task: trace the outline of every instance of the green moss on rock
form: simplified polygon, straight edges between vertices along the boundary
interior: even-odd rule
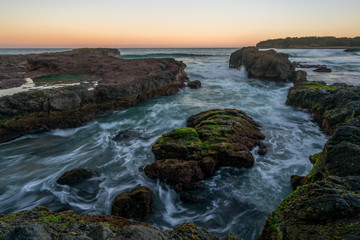
[[[254,163],[254,159],[250,151],[256,146],[259,146],[260,150],[264,151],[265,145],[260,142],[264,137],[256,123],[242,111],[233,109],[226,109],[222,110],[216,109],[197,114],[191,117],[187,120],[188,128],[179,128],[165,134],[155,142],[152,148],[156,161],[152,164],[145,167],[145,173],[152,178],[158,178],[166,180],[168,184],[175,185],[178,191],[182,191],[185,186],[191,185],[195,182],[211,175],[221,166],[245,167],[251,167]],[[185,168],[186,171],[180,170]]]

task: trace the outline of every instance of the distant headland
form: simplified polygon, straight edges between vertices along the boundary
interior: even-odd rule
[[[296,38],[298,37],[292,38],[289,37],[285,38],[273,39],[262,41],[256,44],[256,47],[261,48],[278,48],[282,49],[295,48],[360,48],[360,37],[348,38],[344,37],[340,38],[330,36],[328,37],[302,37]]]

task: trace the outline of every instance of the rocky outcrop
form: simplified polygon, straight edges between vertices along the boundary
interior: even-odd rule
[[[274,50],[262,51],[255,47],[245,47],[231,54],[229,64],[229,68],[239,68],[243,65],[248,73],[249,78],[256,78],[265,80],[269,80],[278,82],[297,81],[301,81],[306,79],[306,73],[302,71],[295,71],[295,65],[291,63],[288,59],[288,55],[283,53],[278,53]]]
[[[58,184],[62,185],[66,185],[73,186],[78,184],[84,181],[85,180],[96,177],[98,177],[98,175],[96,171],[89,169],[81,168],[77,168],[66,172],[62,175],[61,175],[57,181]]]
[[[333,71],[332,70],[324,66],[322,66],[312,71],[319,72],[325,72],[329,73]]]
[[[350,49],[345,49],[344,52],[360,52],[360,48],[348,48]]]
[[[187,76],[184,70],[186,66],[181,62],[171,59],[148,59],[126,60],[111,55],[117,55],[118,51],[102,50],[75,50],[69,53],[45,54],[30,56],[26,59],[27,65],[25,77],[33,78],[44,77],[61,81],[64,75],[75,78],[86,75],[85,79],[80,77],[76,86],[67,86],[53,89],[31,90],[0,98],[0,142],[13,139],[31,130],[38,129],[75,127],[82,125],[99,113],[108,110],[130,107],[140,101],[156,96],[176,94],[180,88],[185,86],[184,82],[188,80]],[[89,88],[88,84],[89,80],[97,82],[93,88]],[[107,56],[97,56],[103,54]]]
[[[177,129],[165,134],[153,145],[152,150],[155,156],[156,161],[145,167],[145,172],[149,177],[163,179],[168,184],[175,187],[178,192],[193,190],[201,187],[198,181],[211,176],[219,167],[228,166],[243,168],[253,167],[254,159],[250,151],[256,146],[259,146],[259,153],[266,154],[265,145],[259,141],[264,139],[264,135],[260,132],[259,127],[253,120],[242,111],[233,109],[220,110],[216,109],[200,113],[189,118],[187,121],[188,128],[183,128]]]
[[[122,193],[118,194],[115,198],[112,205],[112,215],[126,217],[124,218],[143,219],[148,219],[152,213],[153,205],[153,193],[149,188],[145,187],[139,187],[130,192]]]
[[[170,240],[191,239],[214,240],[220,239],[219,237],[196,225],[191,223],[184,224],[173,229],[174,230],[161,231],[145,223],[132,221],[118,216],[98,215],[78,215],[71,211],[56,213],[51,212],[44,207],[38,207],[33,210],[29,210],[3,216],[0,220],[0,239],[35,239],[44,240],[53,239],[68,240],[72,239],[95,240],[110,240],[114,239],[119,240]],[[225,239],[241,240],[242,239],[233,234],[229,234]]]
[[[201,82],[198,80],[193,80],[195,81],[190,81],[187,83],[187,87],[191,88],[192,89],[197,89],[201,87]]]
[[[289,92],[287,104],[309,109],[315,114],[315,118],[331,136],[320,153],[310,156],[310,161],[315,165],[306,177],[292,177],[292,182],[297,186],[296,190],[283,201],[276,211],[269,216],[260,239],[360,239],[360,140],[360,88],[341,84],[327,85],[321,82],[305,82],[296,84]]]

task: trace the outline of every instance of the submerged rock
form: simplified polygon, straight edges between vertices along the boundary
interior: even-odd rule
[[[245,47],[231,54],[229,64],[229,68],[239,68],[243,65],[248,73],[249,78],[257,78],[261,79],[274,81],[279,82],[294,81],[298,81],[305,80],[307,74],[299,74],[295,70],[295,65],[291,63],[288,59],[288,55],[283,53],[278,53],[274,50],[262,51],[255,47]]]
[[[66,185],[73,186],[79,184],[85,180],[96,177],[98,177],[98,175],[96,171],[88,169],[82,168],[77,168],[66,172],[62,175],[61,175],[57,181],[58,184],[62,185]]]
[[[344,52],[360,52],[360,48],[348,48],[350,49],[345,49]]]
[[[197,89],[201,87],[201,82],[198,80],[193,80],[195,81],[190,81],[187,83],[187,87],[191,88],[192,89]]]
[[[250,151],[257,145],[259,148],[259,152],[263,153],[266,146],[259,141],[264,139],[264,135],[260,132],[259,127],[253,120],[242,111],[233,109],[226,109],[222,110],[217,109],[206,111],[190,117],[187,121],[188,128],[183,128],[177,129],[165,134],[153,145],[152,150],[155,156],[156,161],[144,168],[145,172],[149,177],[163,179],[170,185],[174,187],[179,192],[198,189],[202,186],[197,182],[211,175],[220,167],[225,166],[229,166],[241,168],[248,168],[254,165],[254,159]]]
[[[324,66],[322,66],[312,71],[319,72],[328,72],[328,73],[332,72],[332,70]]]
[[[143,219],[147,219],[149,218],[153,208],[153,193],[149,188],[145,187],[139,187],[130,192],[118,194],[115,198],[112,205],[112,215],[125,217],[126,218]]]

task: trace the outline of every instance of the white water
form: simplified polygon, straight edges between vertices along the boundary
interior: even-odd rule
[[[321,151],[326,138],[317,125],[311,122],[311,116],[305,112],[285,105],[287,92],[291,84],[279,85],[247,78],[246,72],[227,68],[229,56],[235,49],[125,49],[121,51],[123,56],[152,54],[152,57],[172,56],[184,61],[188,66],[186,70],[191,80],[202,80],[203,87],[196,90],[185,88],[176,95],[152,99],[125,110],[104,114],[85,126],[76,129],[56,130],[41,134],[27,135],[11,142],[0,144],[0,212],[7,213],[33,208],[38,205],[44,205],[55,211],[71,209],[79,213],[97,214],[101,213],[110,214],[111,204],[116,194],[144,185],[152,189],[155,196],[155,207],[153,215],[147,222],[161,229],[165,229],[187,222],[194,222],[222,236],[231,231],[246,239],[253,239],[259,235],[267,217],[291,191],[290,178],[292,174],[305,175],[312,168],[307,156]],[[203,200],[194,204],[186,204],[181,202],[176,192],[163,183],[148,178],[140,168],[154,161],[151,146],[161,134],[176,128],[185,126],[188,117],[199,112],[215,108],[234,108],[243,110],[256,121],[261,124],[261,129],[266,137],[264,141],[268,149],[268,154],[260,156],[254,151],[256,162],[254,167],[249,169],[222,168],[211,178],[203,181],[204,189],[198,193]],[[102,180],[99,190],[92,195],[84,197],[74,189],[56,185],[56,180],[62,173],[77,167],[92,168],[101,174]],[[310,63],[325,61],[318,54],[314,57],[305,50],[286,50],[292,54],[292,60]],[[360,80],[356,74],[352,78],[347,76],[348,62],[357,62],[360,56],[352,55],[343,66],[337,65],[333,73],[345,76],[339,80],[352,79],[355,85]],[[118,133],[128,129],[137,130],[140,135],[119,142],[112,140]],[[321,50],[322,57],[332,56],[335,50]],[[310,77],[314,78],[318,75],[310,73]],[[360,69],[353,68],[354,73]]]

